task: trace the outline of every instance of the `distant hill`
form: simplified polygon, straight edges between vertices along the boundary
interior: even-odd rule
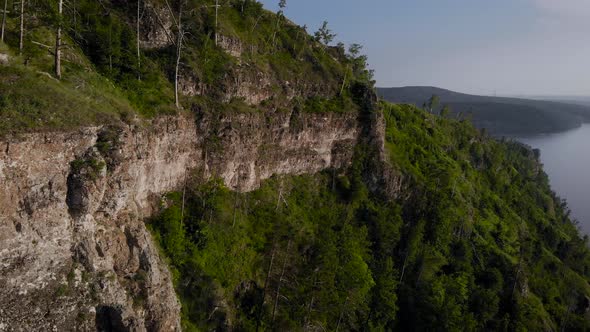
[[[552,101],[561,102],[571,104],[581,105],[586,106],[590,106],[590,97],[582,96],[541,96],[537,97],[532,97],[531,99],[545,100]]]
[[[450,105],[452,116],[459,116],[470,117],[477,128],[486,128],[490,134],[497,136],[506,136],[529,135],[563,131],[575,128],[586,122],[590,122],[590,105],[584,105],[559,101],[554,101],[470,95],[434,87],[416,87],[378,88],[378,95],[385,100],[395,103],[406,103],[421,106],[433,95],[439,95],[440,103],[437,113],[443,105]]]

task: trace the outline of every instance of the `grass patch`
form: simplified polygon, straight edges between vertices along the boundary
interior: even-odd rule
[[[42,128],[46,130],[62,130],[69,129],[82,125],[112,123],[129,118],[134,111],[129,103],[113,85],[103,78],[91,72],[80,72],[75,76],[70,76],[61,82],[52,78],[46,73],[38,71],[31,67],[17,66],[0,66],[0,116],[3,120],[0,124],[0,135],[15,133]]]
[[[329,99],[325,98],[317,97],[308,98],[304,103],[303,111],[307,113],[337,113],[354,112],[358,111],[358,106],[354,103],[350,97],[346,96],[340,96]]]

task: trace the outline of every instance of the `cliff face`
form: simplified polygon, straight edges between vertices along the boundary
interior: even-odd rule
[[[278,112],[271,114],[254,113],[225,115],[211,117],[203,115],[197,120],[205,162],[205,174],[207,178],[213,176],[222,178],[229,188],[240,191],[250,191],[259,187],[261,181],[270,177],[274,174],[293,174],[314,173],[330,167],[341,168],[351,162],[354,148],[360,131],[360,126],[355,113],[336,114],[332,113],[320,114],[300,114],[296,112]]]
[[[162,118],[146,127],[90,128],[70,133],[48,134],[33,134],[2,142],[3,150],[0,159],[0,180],[3,190],[0,194],[0,304],[0,322],[11,329],[27,331],[53,328],[68,330],[75,326],[90,330],[97,326],[108,330],[108,325],[138,329],[147,328],[170,330],[179,325],[179,305],[174,295],[169,274],[159,257],[142,220],[152,209],[151,201],[160,193],[174,188],[183,180],[187,169],[197,164],[198,156],[194,145],[195,125],[187,118]],[[110,141],[104,139],[112,133]]]
[[[199,115],[197,119],[182,116],[160,118],[144,126],[132,125],[87,128],[69,133],[36,133],[1,141],[0,162],[0,260],[0,330],[88,330],[174,330],[179,328],[179,304],[174,293],[171,278],[143,222],[157,207],[164,193],[181,187],[191,172],[198,172],[206,178],[218,176],[232,189],[245,192],[257,188],[262,180],[276,174],[312,173],[330,167],[343,167],[351,162],[354,146],[360,131],[356,114],[304,114],[290,113],[258,114]]]

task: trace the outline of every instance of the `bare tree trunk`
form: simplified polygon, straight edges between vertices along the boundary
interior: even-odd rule
[[[55,74],[58,79],[61,79],[61,42],[62,44],[61,36],[62,24],[61,19],[62,21],[63,5],[63,0],[59,0],[58,7],[58,20],[59,20],[56,34],[55,57]]]
[[[7,7],[8,0],[5,0],[4,2],[3,15],[2,21],[1,32],[0,41],[3,42],[4,42],[5,28],[6,23]]]
[[[25,0],[21,0],[20,7],[20,29],[19,48],[19,54],[22,55],[22,53],[24,46],[24,16]]]
[[[236,218],[238,203],[238,196],[237,192],[234,192],[234,200],[233,217],[232,228],[235,227],[236,222]]]
[[[345,72],[345,73],[341,87],[340,91],[340,95],[342,95],[344,91],[345,86],[348,74],[348,67],[346,71]]]
[[[177,54],[175,72],[175,104],[177,109],[180,109],[179,94],[178,88],[179,82],[178,83],[179,73],[179,69],[181,56],[183,37],[184,32],[182,29],[182,13],[183,5],[181,2],[180,6],[178,20],[178,35],[177,50]]]
[[[73,20],[73,24],[74,36],[76,37],[78,36],[77,23],[77,16],[78,14],[76,8],[76,0],[72,0],[72,4]]]
[[[522,254],[522,249],[520,255],[519,260],[519,264],[515,275],[515,279],[513,285],[511,295],[511,299],[512,297],[513,299],[514,295],[518,281],[519,276],[521,272],[522,268],[523,259]]]
[[[280,29],[281,23],[282,11],[279,11],[277,14],[277,19],[276,23],[272,37],[272,41],[271,44],[273,49],[277,48],[276,47],[276,36]]]
[[[138,76],[138,80],[141,81],[141,64],[140,43],[140,19],[141,21],[140,12],[141,0],[137,0],[137,22],[136,26],[137,44],[137,50]]]
[[[406,254],[402,268],[401,274],[400,278],[399,283],[402,283],[406,267],[407,261],[409,254],[409,248],[407,252],[406,253]]]
[[[267,287],[270,277],[272,269],[275,253],[275,247],[273,243],[272,253],[271,254],[271,258],[264,285],[263,290],[261,302],[258,311],[259,309],[258,316],[256,326],[256,331],[258,331],[262,315],[263,306],[265,301],[266,291]]]
[[[256,28],[259,22],[259,21],[262,17],[262,15],[260,15],[255,22],[255,23],[252,28],[252,31],[253,33]]]
[[[304,320],[304,329],[308,324],[308,323],[311,313],[313,306],[314,300],[314,296],[312,295],[310,303],[308,307],[308,308],[306,316]]]
[[[273,307],[272,318],[271,322],[274,324],[276,314],[276,310],[278,306],[278,303],[280,295],[280,290],[283,279],[285,272],[287,261],[288,256],[291,244],[291,240],[288,241],[286,256],[285,254],[285,256],[280,276],[274,303]]]
[[[185,202],[186,184],[186,171],[185,169],[184,180],[182,198],[181,215],[181,223],[183,226],[184,218]]]
[[[218,0],[216,0],[215,7],[215,44],[217,47],[218,43],[218,17],[219,5]]]
[[[175,70],[175,104],[177,109],[180,109],[178,85],[179,85],[178,79],[179,73],[179,69],[181,54],[181,48],[182,38],[179,38],[179,44],[177,48],[177,56]]]
[[[304,318],[303,323],[303,327],[305,331],[307,327],[310,323],[309,322],[311,318],[311,313],[313,308],[314,298],[314,288],[315,290],[317,280],[316,279],[316,274],[318,270],[319,269],[314,269],[314,271],[312,277],[311,299],[309,304],[307,308],[307,312]]]
[[[341,310],[340,313],[336,328],[336,330],[334,331],[338,332],[340,327],[344,312],[344,309],[348,303],[349,298],[347,297],[345,301],[344,305]]]
[[[572,304],[568,305],[568,309],[566,313],[566,315],[560,328],[560,332],[564,332],[565,331],[567,327],[570,314],[573,310],[574,308],[575,302],[571,302],[571,303]]]
[[[277,196],[277,200],[276,209],[275,209],[277,212],[280,206],[280,202],[282,195],[282,189],[283,188],[279,187],[279,191]]]
[[[113,55],[112,48],[112,21],[109,25],[109,69],[112,74],[113,67],[112,60],[112,53]]]

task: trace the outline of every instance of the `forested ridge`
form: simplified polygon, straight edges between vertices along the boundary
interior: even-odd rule
[[[383,118],[388,173],[376,172],[374,142],[360,138],[351,166],[310,175],[273,177],[252,193],[231,192],[220,179],[204,180],[199,169],[187,175],[183,188],[164,197],[157,215],[146,222],[173,274],[174,285],[182,306],[183,330],[370,331],[443,330],[564,331],[590,328],[590,258],[586,236],[580,235],[565,203],[553,193],[539,160],[539,152],[517,143],[492,139],[463,118],[450,117],[448,112],[431,112],[406,104],[371,103],[374,82],[360,45],[335,44],[335,36],[326,22],[313,36],[283,15],[284,0],[278,13],[271,13],[254,0],[143,0],[139,1],[51,0],[3,0],[7,11],[0,51],[0,136],[45,130],[69,130],[83,126],[135,122],[165,114],[184,112],[217,114],[259,112],[271,117],[276,112],[346,112],[357,115],[365,128],[368,118]],[[367,179],[383,174],[396,177],[400,184],[394,199],[368,184]],[[132,280],[140,285],[147,276],[137,272]],[[134,302],[139,308],[145,299],[139,290]]]
[[[581,104],[574,101],[557,101],[488,96],[471,95],[434,87],[418,87],[378,88],[378,93],[383,99],[395,103],[407,103],[422,107],[434,95],[438,97],[439,104],[434,111],[438,112],[442,107],[447,106],[451,114],[459,118],[469,118],[477,128],[484,128],[491,134],[498,137],[505,135],[510,136],[519,136],[551,133],[565,131],[576,128],[590,120],[590,108],[586,105]]]

